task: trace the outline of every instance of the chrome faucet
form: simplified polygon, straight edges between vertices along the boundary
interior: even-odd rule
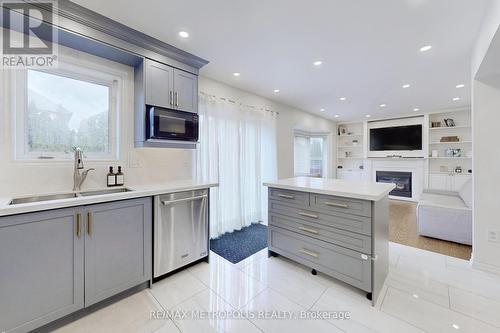
[[[80,191],[81,187],[87,176],[89,171],[92,171],[96,169],[90,168],[86,170],[84,170],[80,175],[80,170],[84,169],[83,158],[83,154],[80,148],[76,146],[75,150],[74,161],[74,182],[73,191]]]

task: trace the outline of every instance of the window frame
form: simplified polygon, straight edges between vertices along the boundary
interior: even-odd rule
[[[294,130],[293,141],[294,163],[294,168],[293,172],[295,177],[307,177],[324,178],[328,178],[328,139],[329,133],[321,133],[307,132],[298,130]],[[296,137],[301,137],[308,138],[310,143],[310,138],[319,138],[323,140],[322,159],[322,172],[321,176],[312,175],[310,172],[311,170],[311,163],[309,166],[309,174],[297,173],[295,169],[295,159],[296,157],[295,140]],[[309,160],[312,161],[312,159]]]
[[[109,88],[108,134],[108,141],[109,151],[104,153],[84,152],[85,158],[89,161],[119,161],[119,113],[123,82],[122,76],[115,72],[106,70],[99,62],[98,59],[83,59],[79,56],[85,57],[87,55],[78,51],[73,56],[65,55],[60,55],[58,63],[58,67],[47,70],[38,68],[33,70],[56,75],[68,78],[105,86]],[[12,76],[12,83],[13,91],[9,94],[13,100],[14,122],[13,130],[14,154],[14,160],[24,162],[71,161],[73,158],[73,152],[29,152],[27,147],[28,137],[27,108],[28,101],[27,84],[28,69],[15,70]]]

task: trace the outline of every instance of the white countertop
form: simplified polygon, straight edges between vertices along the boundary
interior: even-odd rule
[[[14,197],[8,197],[0,198],[0,216],[12,215],[38,211],[93,204],[114,201],[143,197],[152,196],[160,194],[194,190],[219,186],[217,182],[200,182],[189,180],[182,180],[148,185],[132,186],[124,186],[133,191],[119,193],[82,197],[21,204],[9,205]],[[59,193],[42,193],[32,194],[36,196],[41,195],[61,194]],[[103,189],[86,189],[81,191],[104,190]],[[71,193],[71,191],[61,192],[64,193]],[[117,188],[113,186],[111,189]],[[21,196],[26,197],[31,195]]]
[[[331,179],[307,177],[295,177],[269,182],[265,182],[264,185],[269,187],[300,191],[321,194],[367,200],[374,201],[378,201],[386,196],[395,188],[395,184],[363,181],[355,181],[339,179]]]

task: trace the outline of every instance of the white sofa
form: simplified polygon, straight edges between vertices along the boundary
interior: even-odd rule
[[[472,245],[472,182],[470,179],[462,188],[459,192],[454,192],[431,190],[425,190],[420,199],[417,206],[417,228],[419,235],[431,237],[469,245]]]

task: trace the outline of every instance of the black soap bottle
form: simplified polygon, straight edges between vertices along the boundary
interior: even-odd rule
[[[122,167],[120,166],[118,166],[118,172],[116,174],[116,186],[120,186],[124,185],[124,175],[122,171]]]
[[[109,167],[109,173],[107,175],[107,186],[109,187],[116,186],[116,176],[113,171],[113,166]]]

